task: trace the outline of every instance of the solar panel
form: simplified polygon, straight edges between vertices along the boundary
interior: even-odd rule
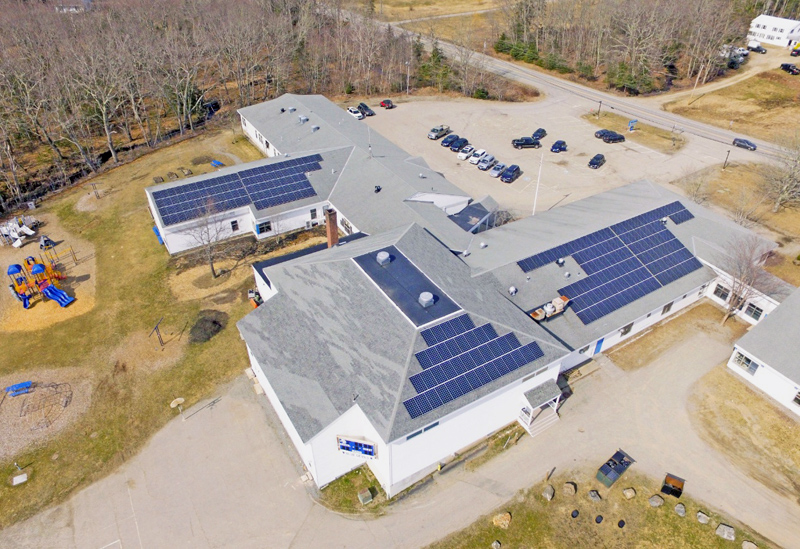
[[[432,346],[455,336],[468,330],[475,328],[474,324],[470,317],[466,314],[462,315],[422,331],[421,335],[428,346]]]
[[[495,329],[489,324],[485,324],[481,326],[465,332],[428,348],[415,354],[422,368],[425,369],[445,361],[491,340],[497,337]]]
[[[669,216],[672,221],[676,224],[680,224],[685,222],[694,218],[693,214],[685,209],[677,212]]]

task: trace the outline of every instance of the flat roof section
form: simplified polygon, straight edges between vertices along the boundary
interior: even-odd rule
[[[353,258],[355,262],[412,323],[418,327],[435,321],[460,310],[459,306],[415,266],[393,245],[374,252]],[[425,308],[420,302],[421,293],[431,293],[433,303]],[[379,263],[379,255],[382,259]]]

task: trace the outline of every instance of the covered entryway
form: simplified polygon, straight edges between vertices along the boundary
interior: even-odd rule
[[[562,395],[562,391],[554,380],[549,380],[523,394],[523,404],[518,417],[518,421],[531,436],[536,436],[559,420],[558,408]]]

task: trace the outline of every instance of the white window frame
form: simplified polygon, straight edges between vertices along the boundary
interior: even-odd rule
[[[754,375],[760,365],[742,353],[736,350],[733,361],[736,365],[742,368],[743,370],[751,375]]]
[[[746,305],[745,314],[750,317],[757,321],[759,321],[763,315],[764,312],[763,309],[757,306],[751,302]]]

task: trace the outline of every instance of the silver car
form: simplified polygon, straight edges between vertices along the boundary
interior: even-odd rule
[[[497,161],[494,156],[490,154],[486,154],[480,161],[478,164],[478,169],[482,171],[486,171],[488,170],[497,163]]]
[[[500,176],[505,170],[507,167],[507,165],[503,163],[498,163],[494,165],[494,166],[489,172],[490,177],[496,178]]]

